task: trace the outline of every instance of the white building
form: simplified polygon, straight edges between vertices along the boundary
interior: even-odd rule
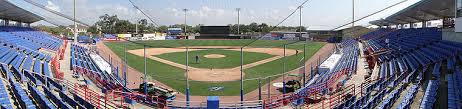
[[[87,31],[88,27],[81,25],[77,25],[77,33],[87,33]],[[72,31],[74,31],[74,25],[70,25],[65,29],[68,29]]]

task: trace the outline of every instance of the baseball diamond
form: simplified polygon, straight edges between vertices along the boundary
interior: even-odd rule
[[[7,109],[462,109],[462,65],[462,0],[0,0],[0,109]]]

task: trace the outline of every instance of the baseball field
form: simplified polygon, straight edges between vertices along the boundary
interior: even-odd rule
[[[244,89],[245,93],[258,89],[258,78],[265,78],[271,76],[274,78],[279,77],[281,73],[295,70],[300,67],[305,53],[307,60],[320,49],[326,43],[318,42],[304,42],[265,40],[259,40],[252,42],[255,40],[162,40],[160,41],[115,42],[105,42],[106,47],[107,46],[123,60],[125,43],[127,51],[126,56],[128,65],[140,72],[144,72],[144,54],[148,58],[146,68],[148,78],[156,80],[182,93],[185,93],[186,83],[186,45],[188,48],[188,70],[190,85],[190,95],[205,96],[215,95],[220,96],[232,96],[239,95],[240,91],[240,75],[241,53],[240,47],[249,43],[254,42],[242,49],[243,55]],[[284,44],[288,44],[286,50],[282,49]],[[303,52],[304,46],[306,44],[306,53]],[[146,52],[144,52],[143,45],[146,45]],[[216,91],[210,88],[221,88]],[[260,81],[264,84],[268,81]]]

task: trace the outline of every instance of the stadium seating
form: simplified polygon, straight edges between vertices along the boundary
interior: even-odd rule
[[[370,32],[360,37],[360,38],[364,40],[368,40],[376,38],[380,38],[380,36],[382,36],[392,31],[391,29],[383,28],[384,29],[379,29],[375,31]]]
[[[421,103],[420,108],[426,109],[431,108],[433,108],[433,106],[436,101],[436,97],[437,93],[436,95],[439,85],[439,81],[437,80],[430,80],[428,84],[426,91],[425,89],[425,94],[423,98]]]
[[[98,86],[107,90],[111,90],[118,89],[122,88],[122,84],[119,81],[112,72],[108,72],[100,70],[96,65],[92,59],[90,58],[89,53],[87,48],[77,45],[73,44],[72,46],[71,44],[71,61],[70,63],[72,67],[71,67],[74,72],[80,74],[84,74],[88,77]]]
[[[28,90],[30,91],[31,95],[33,98],[38,104],[40,108],[45,109],[55,109],[56,107],[47,99],[43,93],[30,84],[26,85],[28,86]]]
[[[404,98],[400,103],[399,105],[398,103],[397,109],[409,109],[410,107],[410,105],[414,99],[419,87],[419,84],[415,84],[417,85],[412,85],[404,97]]]
[[[11,109],[13,108],[11,102],[10,103],[10,98],[8,92],[8,91],[5,87],[5,85],[3,81],[1,79],[0,81],[0,104],[2,108]],[[6,72],[6,70],[7,70],[5,65],[2,65],[2,72]]]
[[[348,75],[351,75],[352,72],[356,72],[353,70],[356,70],[357,66],[357,62],[359,53],[359,48],[356,41],[351,39],[350,39],[342,42],[341,44],[343,48],[342,51],[342,56],[339,61],[338,63],[332,71],[326,72],[320,72],[321,76],[320,79],[318,79],[316,83],[320,83],[325,82],[331,78],[336,73],[338,73],[343,70],[347,69],[349,70]]]
[[[408,92],[402,97],[403,99],[397,106],[398,109],[409,109],[411,104],[413,102],[423,76],[423,72],[425,72],[429,65],[433,65],[433,69],[431,72],[431,77],[425,90],[425,94],[419,107],[424,109],[433,108],[442,74],[444,74],[441,69],[445,61],[447,71],[446,79],[448,82],[448,104],[449,108],[459,108],[461,104],[456,101],[461,97],[461,90],[455,90],[461,85],[459,82],[460,69],[456,68],[457,58],[462,62],[462,47],[460,43],[445,41],[441,41],[441,31],[437,28],[414,28],[410,29],[388,30],[388,33],[382,32],[387,30],[380,29],[362,36],[361,38],[364,42],[365,48],[369,48],[373,52],[384,52],[376,56],[379,67],[378,78],[382,79],[386,78],[385,83],[390,85],[388,86],[395,86],[399,83],[409,83],[410,81],[414,81],[408,90]],[[381,102],[376,108],[390,108],[388,103],[394,101],[395,96],[389,96],[396,93],[395,90],[387,94],[390,95]],[[364,93],[369,93],[372,89],[368,87]],[[414,80],[409,79],[416,76],[416,74],[421,74]],[[389,40],[389,44],[385,43],[385,40]],[[403,78],[405,78],[403,82],[399,81]],[[389,79],[389,78],[399,77],[394,79]],[[383,35],[379,35],[379,33],[384,33]],[[401,89],[405,87],[397,87]],[[366,108],[369,104],[365,104]],[[370,105],[374,108],[373,104]],[[397,76],[396,73],[400,73]]]
[[[51,60],[51,56],[48,54],[43,53],[39,50],[43,49],[46,50],[58,51],[61,46],[63,43],[62,39],[57,38],[43,32],[38,31],[30,28],[24,27],[2,26],[0,26],[0,43],[6,44],[8,48],[9,47],[13,47],[13,48],[18,50],[17,52],[23,53],[23,52],[27,55],[40,59],[40,60],[49,61]],[[6,58],[1,61],[10,61],[8,60],[10,59]],[[7,56],[11,57],[11,54]]]
[[[448,108],[450,108],[457,109],[457,108],[462,106],[461,102],[460,104],[459,101],[461,97],[462,99],[462,91],[460,89],[462,86],[461,87],[462,78],[461,80],[462,75],[458,66],[457,69],[453,74],[447,74],[446,77],[448,89]]]
[[[56,81],[51,70],[56,68],[50,69],[50,64],[53,62],[50,54],[44,52],[41,50],[48,50],[48,52],[59,52],[63,41],[59,39],[42,32],[34,30],[30,28],[22,27],[8,27],[0,26],[0,50],[1,50],[0,57],[1,70],[8,81],[6,83],[0,80],[0,85],[7,84],[11,86],[11,93],[3,87],[0,87],[0,93],[3,93],[0,97],[1,109],[11,109],[13,104],[8,100],[12,99],[17,107],[23,109],[33,109],[35,108],[50,109],[58,108],[63,109],[70,109],[75,107],[84,108],[81,104],[75,101],[76,96],[64,99],[68,94],[77,93],[75,92],[63,92],[70,89],[62,85],[64,81]],[[52,91],[57,91],[57,89],[65,95],[55,96]],[[40,88],[36,86],[43,86]],[[24,86],[28,86],[25,89]]]

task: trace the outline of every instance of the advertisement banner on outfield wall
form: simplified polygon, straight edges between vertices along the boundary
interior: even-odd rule
[[[188,36],[188,39],[195,39],[195,36]]]
[[[128,37],[127,39],[131,41],[136,41],[143,40],[139,37]]]
[[[154,40],[165,40],[165,36],[158,36],[154,37],[153,41]]]
[[[154,34],[144,34],[143,37],[144,39],[142,40],[155,40],[156,35]]]
[[[145,34],[142,36],[147,37],[156,37],[156,34]]]
[[[295,37],[297,35],[293,34],[284,34],[283,37],[285,39],[290,39]]]
[[[132,37],[132,34],[117,34],[117,37],[122,38],[127,38]]]
[[[176,36],[166,36],[165,39],[168,40],[175,40],[176,38]]]

